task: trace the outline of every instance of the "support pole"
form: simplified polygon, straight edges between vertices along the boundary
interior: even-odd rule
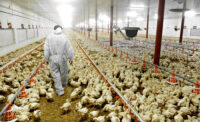
[[[183,10],[182,17],[181,28],[180,32],[179,43],[182,44],[183,34],[184,29],[185,17],[185,12]],[[186,7],[186,0],[184,0],[183,9],[187,8]]]
[[[103,24],[104,24],[102,20],[102,33],[103,31],[104,27],[103,29]]]
[[[127,26],[128,28],[129,26],[129,19],[130,19],[128,15]]]
[[[86,35],[86,31],[85,33],[86,29],[86,24],[85,11],[85,6],[84,8],[84,15],[83,13],[84,17],[84,35]]]
[[[97,0],[96,1],[96,9],[95,13],[96,25],[95,30],[96,28],[96,37],[95,35],[96,39],[97,40],[98,40],[98,36],[97,27],[98,26],[97,21],[98,14],[97,9],[98,5],[97,7]]]
[[[185,16],[185,12],[183,12],[182,15],[181,29],[180,32],[179,43],[182,44],[183,35],[184,27]]]
[[[147,14],[147,18],[146,31],[146,39],[148,39],[149,26],[149,11],[150,7],[148,6]],[[149,5],[149,4],[148,3],[148,5]]]
[[[110,31],[109,32],[110,28],[109,23],[108,21],[108,35]]]
[[[82,32],[81,28],[81,24],[79,26],[80,30],[80,34]],[[81,23],[81,17],[79,17],[79,23]]]
[[[90,28],[90,14],[89,11],[90,13],[89,8],[90,8],[89,4],[89,0],[88,1],[88,28]],[[90,31],[88,31],[88,37],[90,37]]]
[[[128,15],[127,20],[127,26],[128,28],[130,23],[129,20],[130,22],[130,17],[129,16],[131,15]],[[130,0],[128,0],[128,5],[130,5]]]
[[[116,2],[116,19],[115,17],[116,21],[116,25],[118,25],[118,4],[117,3],[119,2]]]
[[[155,65],[159,65],[160,57],[161,46],[162,40],[163,23],[164,17],[165,1],[166,0],[159,0],[158,13],[157,27],[156,38],[155,48],[154,57],[154,63]]]
[[[110,46],[113,46],[113,7],[114,9],[113,4],[113,0],[111,0],[111,4],[110,15]]]

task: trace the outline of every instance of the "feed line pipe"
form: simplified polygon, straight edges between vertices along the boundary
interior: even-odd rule
[[[148,48],[147,46],[141,46],[139,41],[139,43],[135,42],[137,43],[133,42],[135,43],[132,43],[119,41],[119,43],[127,45],[127,44],[130,45],[126,47],[136,47],[141,48],[141,47],[145,49],[145,50],[148,49],[153,49],[151,50],[155,49],[153,47],[155,46],[152,45],[152,48]],[[162,53],[163,52],[166,52],[171,54],[178,55],[182,57],[194,59],[196,61],[200,61],[200,59],[198,59],[196,58],[185,54],[185,55],[181,53],[169,51],[161,48]],[[121,45],[119,44],[120,47],[124,47],[124,45]]]
[[[196,82],[182,76],[176,73],[174,73],[177,77],[181,78],[191,83],[195,84]],[[158,68],[162,70],[167,72],[171,73],[173,72],[161,66],[158,66]],[[145,62],[154,66],[156,65],[148,61],[145,61]],[[144,60],[142,58],[136,57],[138,59],[142,61]],[[125,56],[126,52],[122,51]],[[134,55],[130,54],[128,54],[132,56]],[[167,52],[169,51],[164,51]],[[170,53],[172,53],[171,51]],[[200,86],[200,83],[199,84]]]
[[[8,63],[1,67],[0,68],[0,74],[4,72],[2,71],[4,71],[10,67],[10,66],[15,64],[15,63],[19,61],[26,56],[30,54],[35,50],[44,45],[44,43],[43,43],[38,46],[32,49],[25,53],[20,56],[19,56]]]
[[[167,43],[167,45],[164,41],[163,43],[165,43],[161,45],[165,46],[166,46],[166,45],[170,47],[181,48],[182,48],[193,51],[193,49],[186,47],[182,47],[185,46],[189,46],[187,45],[182,45],[184,46],[176,45],[171,45]],[[142,42],[149,44],[153,44],[151,45],[155,44],[155,43],[147,41],[143,41],[142,39]],[[194,49],[195,51],[200,52],[198,49]]]
[[[184,77],[176,73],[174,73],[174,75],[187,81],[191,83],[195,84],[196,82],[190,79]],[[158,68],[162,70],[167,72],[171,73],[173,72],[161,66],[158,66]],[[154,66],[156,65],[148,61],[145,61],[146,63]],[[144,60],[142,58],[136,57],[138,59],[142,61]],[[125,56],[126,52],[123,51],[122,52]],[[131,55],[130,53],[129,55],[133,57],[132,53]],[[200,86],[200,83],[199,84]]]
[[[191,80],[180,75],[176,73],[174,73],[174,75],[187,81],[194,84],[197,83],[195,81]],[[158,66],[158,68],[162,70],[167,72],[171,73],[173,72],[161,66]],[[146,63],[154,66],[156,65],[148,61],[145,61]],[[138,59],[142,61],[143,61],[143,59],[138,57],[135,58]],[[126,52],[122,51],[123,54],[126,55]],[[129,55],[133,57],[132,53],[131,55],[130,53]],[[91,39],[90,38],[90,40],[91,40]],[[199,84],[200,86],[200,83]]]
[[[134,114],[135,115],[137,116],[140,121],[140,122],[144,122],[144,121],[140,115],[138,115],[140,114],[136,112],[134,108],[130,105],[130,102],[128,102],[118,89],[115,87],[115,85],[110,82],[110,79],[105,76],[99,69],[91,59],[86,53],[82,47],[81,47],[80,43],[76,40],[77,44],[84,54],[88,59],[93,66],[96,70],[101,76],[103,80],[107,81],[115,91],[122,99],[126,104],[132,111]]]
[[[7,102],[12,103],[13,103],[16,98],[20,93],[23,88],[23,86],[21,86],[18,91],[17,91],[13,97],[10,101]],[[7,103],[2,110],[1,109],[0,116],[4,115],[3,114],[9,106]],[[23,85],[26,86],[29,82],[30,81],[32,76],[31,76],[27,79],[26,79]],[[37,71],[37,70],[41,65],[43,63],[40,62],[37,68],[33,71],[32,75],[35,75]],[[42,59],[42,62],[44,62],[44,59]]]

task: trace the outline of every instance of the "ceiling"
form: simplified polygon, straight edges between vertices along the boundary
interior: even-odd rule
[[[74,9],[72,16],[65,17],[68,18],[72,18],[74,24],[78,23],[80,20],[80,16],[82,21],[83,20],[85,15],[86,21],[88,17],[89,14],[90,18],[94,18],[95,16],[95,4],[96,0],[13,0],[15,3],[24,8],[29,9],[34,12],[48,19],[50,19],[57,23],[61,23],[62,21],[62,17],[60,17],[57,8],[62,5],[69,5],[73,7]],[[114,0],[114,18],[119,18],[117,19],[123,20],[127,19],[127,14],[125,14],[129,11],[133,11],[137,12],[139,17],[140,16],[146,18],[147,13],[147,9],[149,6],[150,10],[150,19],[154,19],[153,18],[157,13],[158,5],[158,1],[160,0]],[[181,17],[181,13],[178,13],[170,12],[169,9],[176,8],[183,8],[183,4],[184,0],[165,0],[165,18],[177,18]],[[99,15],[103,14],[109,16],[110,12],[110,8],[111,0],[97,0],[98,12]],[[186,0],[186,8],[194,10],[197,12],[200,12],[200,0]],[[68,7],[64,11],[68,12]],[[130,19],[134,19],[137,17],[134,17]]]

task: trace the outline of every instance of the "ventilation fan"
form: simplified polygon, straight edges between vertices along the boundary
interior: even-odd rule
[[[191,10],[189,9],[176,8],[173,8],[175,9],[171,9],[168,11],[175,12],[183,12]]]

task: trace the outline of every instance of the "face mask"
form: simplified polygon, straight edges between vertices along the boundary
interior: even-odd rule
[[[62,33],[62,29],[60,27],[58,28],[54,31],[56,35],[57,34]]]

